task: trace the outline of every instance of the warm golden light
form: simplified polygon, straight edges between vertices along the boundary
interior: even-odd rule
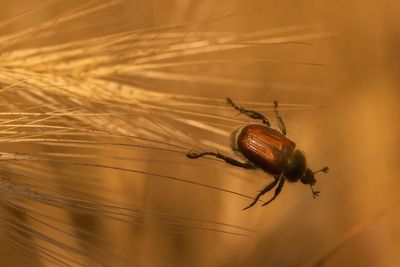
[[[400,158],[399,125],[399,4],[395,1],[244,1],[178,0],[50,1],[17,0],[0,2],[0,257],[1,266],[284,266],[400,266],[399,245],[400,193],[398,162]],[[212,154],[192,161],[187,155],[209,151],[243,161],[231,148],[230,134],[240,126],[268,121],[275,130],[280,128],[274,114],[274,100],[278,100],[280,114],[286,125],[287,136],[305,153],[310,169],[315,171],[329,165],[329,174],[316,174],[317,184],[286,183],[278,199],[263,208],[261,201],[248,210],[242,210],[273,177],[265,172],[232,166]],[[255,112],[253,117],[239,114],[241,105]],[[261,197],[264,202],[272,197],[273,190]],[[320,197],[313,200],[310,185],[314,194],[320,191]],[[228,96],[235,104],[225,101]]]

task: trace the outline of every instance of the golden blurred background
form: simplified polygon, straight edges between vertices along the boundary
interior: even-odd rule
[[[400,262],[400,185],[397,165],[400,158],[399,118],[399,1],[263,1],[259,0],[211,1],[150,0],[112,1],[4,1],[0,2],[0,57],[2,162],[0,231],[1,237],[0,262],[2,266],[178,266],[399,266]],[[212,159],[188,160],[184,154],[190,150],[218,150],[233,155],[229,148],[229,133],[238,126],[253,121],[236,113],[224,101],[229,96],[243,106],[262,112],[274,122],[272,103],[277,98],[291,139],[303,150],[312,169],[329,166],[330,174],[318,174],[316,187],[322,193],[315,201],[308,188],[299,183],[286,185],[278,199],[266,207],[255,206],[247,211],[241,210],[271,178],[265,173],[239,169]]]

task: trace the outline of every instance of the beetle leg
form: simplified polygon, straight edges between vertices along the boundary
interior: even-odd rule
[[[249,162],[241,162],[237,160],[224,155],[219,153],[220,152],[214,153],[216,152],[201,152],[203,153],[191,152],[191,151],[186,154],[186,155],[188,158],[193,159],[199,158],[205,156],[213,156],[220,159],[224,160],[227,163],[231,165],[247,169],[253,169],[255,168],[254,164],[253,164]]]
[[[264,206],[270,203],[271,202],[278,196],[282,189],[285,181],[285,178],[283,177],[281,177],[278,185],[276,189],[275,190],[274,196],[268,201],[262,204],[262,206]]]
[[[286,128],[284,123],[279,113],[278,108],[278,103],[275,99],[274,104],[275,115],[278,123],[278,126],[281,131],[283,135],[286,135]]]
[[[275,176],[277,177],[274,177],[274,181],[269,184],[263,188],[255,198],[253,202],[249,205],[246,207],[242,209],[245,210],[251,207],[256,204],[260,197],[266,193],[271,190],[275,187],[279,180],[279,176]]]
[[[252,110],[248,110],[241,106],[236,105],[230,98],[226,98],[227,102],[234,108],[240,112],[240,114],[243,114],[253,119],[261,120],[263,124],[266,124],[267,126],[271,126],[269,121],[265,116],[258,112]]]

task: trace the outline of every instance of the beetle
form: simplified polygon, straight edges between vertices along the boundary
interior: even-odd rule
[[[272,202],[280,193],[286,180],[293,183],[299,181],[306,185],[310,186],[314,199],[319,196],[320,191],[314,191],[313,187],[316,183],[315,174],[322,172],[327,173],[330,168],[326,167],[314,172],[308,166],[303,152],[296,148],[296,143],[286,136],[286,128],[278,110],[278,102],[274,100],[274,109],[279,131],[272,128],[268,119],[263,115],[256,111],[247,109],[234,103],[232,99],[226,97],[227,103],[242,114],[254,119],[261,121],[261,124],[249,124],[238,128],[231,133],[231,149],[237,154],[246,160],[246,162],[242,162],[218,152],[200,152],[189,151],[186,155],[189,159],[194,159],[206,156],[212,156],[222,160],[231,165],[247,169],[260,169],[273,176],[274,180],[263,188],[249,205],[242,209],[245,210],[255,205],[260,198],[266,193],[274,188],[275,190],[273,197],[261,205],[264,206]]]

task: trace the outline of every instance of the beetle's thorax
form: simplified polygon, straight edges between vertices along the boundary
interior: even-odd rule
[[[295,182],[302,178],[307,170],[306,161],[304,154],[298,149],[296,149],[292,155],[292,156],[288,158],[287,165],[284,171],[284,175],[289,182]]]

